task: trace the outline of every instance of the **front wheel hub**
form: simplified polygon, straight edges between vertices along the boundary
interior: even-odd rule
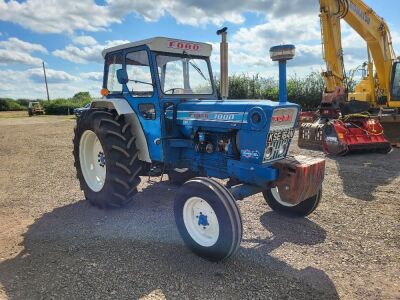
[[[214,210],[208,202],[201,198],[197,197],[192,197],[187,200],[184,206],[183,211],[183,219],[187,230],[189,234],[195,242],[205,247],[210,247],[214,245],[217,241],[219,236],[219,230],[220,232],[219,223],[216,214]]]

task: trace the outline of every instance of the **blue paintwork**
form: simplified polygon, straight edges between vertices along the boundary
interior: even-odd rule
[[[197,216],[198,218],[198,225],[200,226],[204,226],[204,227],[209,225],[208,220],[206,215],[204,215],[201,211],[199,216]]]
[[[132,51],[146,50],[148,54],[154,88],[154,94],[150,97],[133,97],[125,84],[123,88],[123,92],[119,97],[125,98],[136,113],[139,119],[147,141],[150,157],[153,162],[164,163],[168,166],[189,168],[207,176],[221,178],[236,178],[241,182],[249,185],[266,188],[269,182],[276,180],[279,174],[272,164],[263,162],[263,157],[271,123],[272,114],[275,109],[293,107],[299,112],[299,105],[286,101],[286,67],[280,70],[280,84],[282,102],[275,102],[268,100],[216,100],[216,91],[206,99],[190,99],[176,95],[165,95],[161,92],[156,63],[156,54],[151,52],[146,45],[123,50],[124,55]],[[236,144],[228,143],[225,150],[215,151],[211,154],[197,150],[198,144],[212,143],[215,147],[223,139],[236,140]],[[138,106],[142,103],[153,103],[156,111],[156,120],[148,120],[141,116]],[[251,119],[254,113],[258,114],[256,123]],[[159,146],[153,141],[160,138]],[[239,153],[235,150],[237,144],[240,148]],[[119,96],[113,93],[113,97]]]
[[[241,200],[249,196],[262,192],[264,189],[258,186],[256,186],[252,184],[242,184],[234,186],[230,188],[229,189],[229,190],[233,196],[237,199]]]
[[[287,89],[286,62],[294,57],[294,53],[295,47],[294,45],[277,45],[279,46],[274,46],[270,48],[270,52],[272,60],[279,61],[279,103],[284,104],[287,100]]]
[[[127,86],[125,83],[123,86],[123,91],[121,95],[110,95],[110,97],[114,97],[119,96],[125,98],[135,112],[138,117],[140,122],[146,138],[149,151],[150,157],[152,161],[163,161],[164,158],[163,153],[163,143],[157,145],[154,141],[162,136],[162,126],[159,125],[162,124],[161,112],[159,98],[159,90],[156,88],[154,88],[154,93],[152,97],[133,97],[129,91]],[[152,82],[155,87],[156,85],[156,77],[157,71],[156,67],[155,62],[152,58],[153,57],[151,52],[147,46],[139,46],[121,51],[125,55],[130,52],[145,50],[149,56],[149,62],[152,75]],[[151,103],[155,104],[156,116],[155,120],[150,120],[146,119],[140,114],[139,109],[139,104],[143,103]],[[125,63],[122,68],[126,69]]]
[[[286,62],[285,60],[281,60],[280,62],[279,60],[279,103],[284,104],[286,101],[287,103],[287,86],[286,77],[287,79],[286,72]]]

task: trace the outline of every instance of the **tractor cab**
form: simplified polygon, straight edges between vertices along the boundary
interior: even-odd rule
[[[164,38],[166,37],[158,37],[118,46],[104,50],[103,55],[105,59],[105,73],[103,84],[103,93],[108,93],[108,96],[113,96],[128,92],[133,98],[150,97],[155,94],[160,98],[212,99],[216,99],[216,91],[211,69],[210,58],[212,48],[210,44]],[[123,84],[126,80],[125,91]]]

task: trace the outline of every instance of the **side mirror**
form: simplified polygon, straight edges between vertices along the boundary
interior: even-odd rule
[[[118,69],[116,72],[118,81],[120,84],[124,84],[128,83],[129,79],[128,80],[128,75],[125,69]]]

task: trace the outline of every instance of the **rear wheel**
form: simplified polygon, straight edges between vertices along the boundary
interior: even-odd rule
[[[73,155],[74,155],[77,177],[80,182],[80,186],[84,193],[86,198],[94,205],[102,208],[121,207],[130,203],[137,191],[136,187],[140,182],[139,172],[141,171],[142,165],[138,158],[138,153],[135,143],[135,138],[130,129],[130,123],[126,122],[124,116],[119,116],[106,110],[95,109],[91,109],[82,113],[81,117],[77,119],[77,124],[75,130]]]
[[[197,177],[186,182],[180,189],[175,199],[174,209],[175,219],[178,230],[186,245],[194,252],[202,257],[212,261],[218,261],[226,259],[235,253],[240,244],[242,236],[242,222],[240,212],[232,195],[224,186],[208,178]]]
[[[312,213],[318,206],[322,196],[322,188],[318,190],[317,194],[305,200],[298,204],[293,204],[285,201],[280,196],[278,187],[275,187],[263,192],[263,195],[268,205],[276,212],[291,216],[302,217],[306,216]]]

